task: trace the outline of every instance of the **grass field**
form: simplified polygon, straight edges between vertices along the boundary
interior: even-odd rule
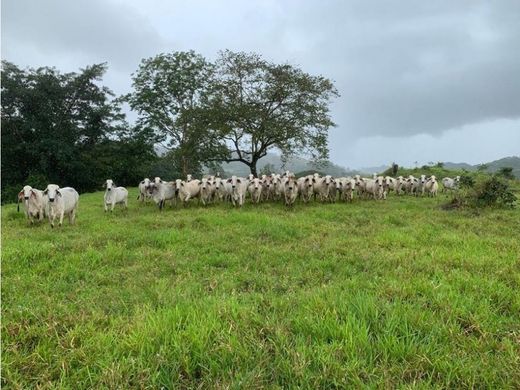
[[[2,206],[2,383],[5,388],[212,388],[332,388],[359,387],[520,388],[520,210],[444,211],[438,207],[443,200],[392,196],[385,202],[357,201],[352,204],[297,204],[291,211],[278,204],[247,205],[239,211],[226,204],[166,210],[160,214],[154,206],[137,206],[136,189],[132,189],[129,210],[103,214],[102,193],[81,195],[77,225],[52,230],[47,223],[29,228],[14,204]]]

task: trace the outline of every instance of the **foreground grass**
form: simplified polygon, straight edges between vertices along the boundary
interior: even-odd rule
[[[2,384],[7,388],[53,387],[77,389],[93,387],[126,388],[135,387],[290,388],[379,387],[414,386],[520,388],[520,212],[516,210],[488,210],[478,213],[441,211],[438,199],[391,198],[387,201],[326,205],[298,205],[291,211],[278,204],[248,205],[237,211],[227,205],[158,211],[152,206],[138,206],[132,189],[130,210],[103,214],[101,193],[81,195],[77,226],[51,230],[47,223],[29,228],[14,204],[2,207]]]

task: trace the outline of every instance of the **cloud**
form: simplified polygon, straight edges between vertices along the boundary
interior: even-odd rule
[[[142,57],[152,55],[165,46],[165,42],[149,21],[134,9],[124,4],[118,4],[100,0],[61,1],[55,0],[35,1],[27,0],[8,0],[2,2],[2,38],[3,58],[24,57],[27,62],[31,62],[30,57],[46,58],[47,62],[40,65],[51,65],[55,62],[64,62],[63,58],[77,62],[78,58],[86,64],[108,61],[110,66],[129,73],[134,70]]]
[[[407,161],[419,160],[421,147],[427,142],[439,149],[439,153],[431,153],[431,147],[424,151],[428,161],[474,159],[473,155],[460,146],[460,140],[465,138],[483,157],[510,154],[512,144],[518,146],[518,127],[520,115],[520,1],[485,2],[441,0],[433,2],[410,0],[371,1],[367,0],[289,0],[281,2],[275,0],[183,1],[142,0],[45,1],[7,0],[2,2],[2,57],[21,65],[54,65],[68,71],[96,62],[108,61],[110,67],[104,82],[118,93],[127,92],[131,85],[130,73],[136,70],[140,60],[163,51],[194,50],[213,60],[221,49],[255,51],[276,62],[288,61],[313,74],[321,74],[334,80],[342,96],[332,104],[332,116],[338,127],[330,131],[331,155],[334,161],[353,167],[397,160],[403,155]],[[491,142],[494,134],[500,134],[505,142]],[[364,147],[372,147],[379,154],[363,152]]]

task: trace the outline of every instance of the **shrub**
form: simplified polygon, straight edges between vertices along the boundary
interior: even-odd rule
[[[473,177],[465,175],[461,177],[460,185],[462,190],[455,194],[449,202],[442,207],[445,209],[449,209],[465,207],[479,208],[490,207],[500,207],[513,208],[517,199],[510,187],[508,182],[497,176],[487,177],[483,178],[476,182]]]

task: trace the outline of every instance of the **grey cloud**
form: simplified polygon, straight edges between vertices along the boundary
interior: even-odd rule
[[[84,59],[85,64],[108,61],[110,66],[129,72],[135,70],[139,61],[142,57],[155,54],[164,44],[162,37],[157,33],[149,21],[138,12],[125,4],[118,4],[100,0],[63,1],[53,0],[38,1],[24,0],[7,0],[2,2],[2,45],[7,56],[16,54],[21,47],[28,47],[27,52],[36,52],[49,58],[48,63],[40,65],[53,65],[53,57],[71,57],[78,56]]]

